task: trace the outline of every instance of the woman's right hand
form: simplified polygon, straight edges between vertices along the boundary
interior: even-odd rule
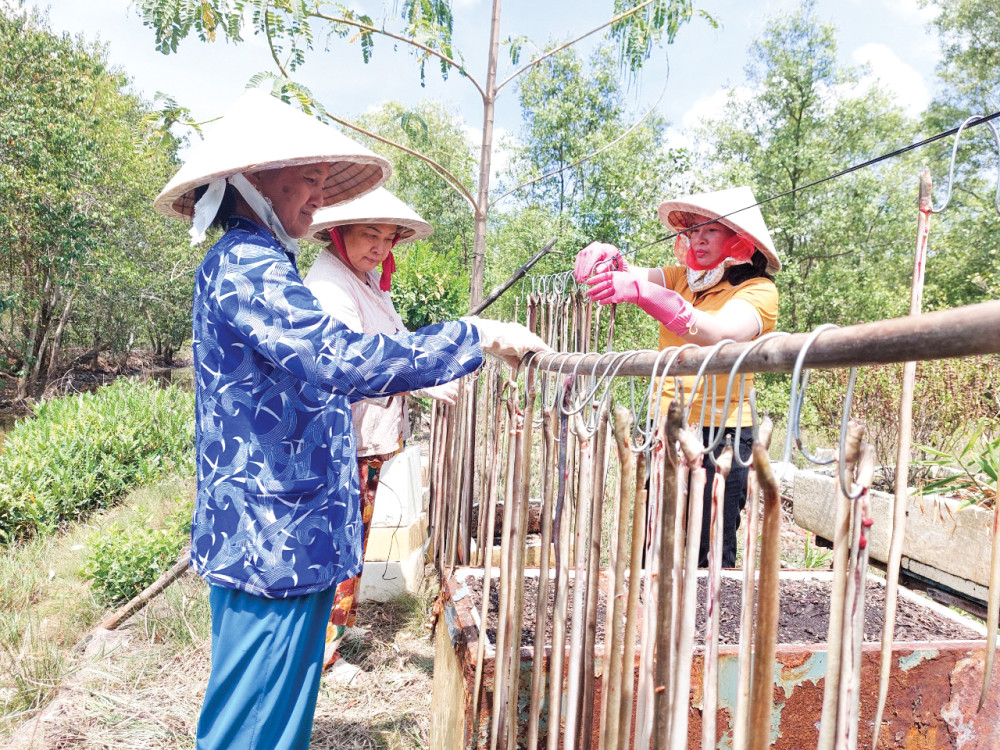
[[[577,282],[583,284],[596,271],[600,272],[607,271],[629,271],[629,266],[617,247],[611,244],[599,242],[593,242],[578,252],[574,265],[574,277]]]

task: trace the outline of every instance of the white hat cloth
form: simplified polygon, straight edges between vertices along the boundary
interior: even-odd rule
[[[313,222],[307,234],[308,238],[325,243],[330,241],[328,232],[332,227],[360,224],[393,224],[399,227],[399,242],[416,241],[427,237],[433,233],[433,227],[419,216],[413,209],[385,188],[379,188],[369,193],[346,203],[318,210],[313,217]]]
[[[735,188],[706,193],[696,194],[663,202],[657,210],[661,223],[677,232],[681,232],[690,227],[681,214],[686,213],[696,214],[718,222],[751,240],[756,248],[767,257],[767,269],[771,274],[781,269],[781,263],[751,188],[743,186]]]
[[[391,166],[388,161],[329,126],[259,89],[248,89],[230,108],[201,142],[194,145],[184,164],[155,199],[154,208],[170,218],[191,219],[195,212],[195,189],[216,183],[216,190],[224,189],[224,181],[234,175],[284,167],[329,162],[332,168],[324,186],[323,207],[351,200],[380,186],[391,175]],[[214,211],[208,222],[214,219]]]

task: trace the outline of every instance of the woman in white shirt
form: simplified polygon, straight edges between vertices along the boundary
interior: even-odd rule
[[[303,281],[320,302],[324,311],[355,331],[370,334],[393,334],[406,329],[391,300],[389,291],[395,264],[392,249],[397,243],[423,239],[431,234],[433,228],[404,203],[383,188],[353,201],[316,212],[309,234],[312,238],[327,243]],[[366,400],[352,405],[361,487],[361,513],[364,526],[363,550],[367,543],[380,471],[383,463],[400,450],[409,433],[405,395],[397,395],[378,400]],[[348,684],[355,681],[362,671],[339,656],[338,648],[348,628],[354,627],[361,576],[360,571],[357,576],[338,585],[328,628],[324,665],[335,680]],[[457,381],[416,393],[452,403],[457,393]]]

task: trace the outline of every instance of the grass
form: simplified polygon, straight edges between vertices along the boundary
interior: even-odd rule
[[[82,574],[91,540],[104,534],[114,525],[120,528],[158,526],[194,491],[191,481],[174,478],[132,493],[123,505],[94,515],[85,523],[69,527],[61,533],[37,538],[6,550],[0,557],[0,738],[31,715],[53,697],[56,687],[75,669],[71,649],[106,613],[90,594],[90,588]]]

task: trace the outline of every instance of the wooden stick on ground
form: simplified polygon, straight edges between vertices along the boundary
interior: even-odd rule
[[[162,574],[155,582],[151,584],[124,605],[109,615],[98,625],[98,629],[115,630],[126,620],[140,610],[186,572],[190,566],[190,547],[187,547],[181,554],[173,566]]]
[[[702,750],[715,750],[717,733],[719,636],[721,617],[720,607],[722,563],[724,501],[725,497],[725,484],[733,461],[733,449],[728,445],[717,458],[712,490],[708,578],[706,588],[706,629],[703,672]]]
[[[766,447],[757,439],[753,445],[753,460],[763,497],[763,512],[761,526],[759,577],[757,600],[757,620],[755,629],[750,708],[749,750],[763,750],[770,746],[771,719],[773,704],[773,680],[778,626],[781,516],[779,484],[772,471]]]
[[[888,689],[897,603],[899,572],[902,556],[908,495],[910,451],[912,432],[912,410],[916,363],[911,361],[904,364],[899,413],[899,430],[895,474],[894,500],[889,553],[886,568],[886,583],[881,646],[878,699],[873,732],[873,749],[877,745]],[[920,176],[917,240],[912,278],[909,315],[917,315],[921,312],[930,218],[932,209],[932,183],[929,169],[924,168]]]

